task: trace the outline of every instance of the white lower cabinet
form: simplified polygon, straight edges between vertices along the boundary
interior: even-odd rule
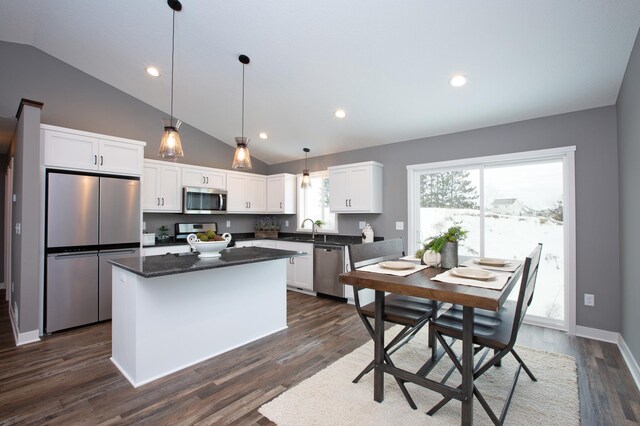
[[[304,292],[313,292],[313,244],[309,243],[301,243],[285,241],[276,241],[276,248],[286,250],[305,252],[306,255],[290,258],[287,267],[287,286],[294,290],[300,290]]]
[[[142,250],[142,256],[147,256],[162,255],[170,253],[173,254],[183,253],[187,253],[191,251],[190,245],[186,244],[182,245],[162,246],[144,247]]]

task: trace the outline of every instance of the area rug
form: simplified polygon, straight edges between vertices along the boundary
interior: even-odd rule
[[[417,410],[411,409],[392,377],[385,374],[385,395],[383,403],[373,401],[373,373],[369,373],[356,384],[350,382],[373,357],[373,342],[369,342],[259,408],[260,413],[279,426],[297,425],[460,425],[460,402],[452,401],[431,417],[424,414],[441,399],[439,394],[409,383],[407,387],[417,406]],[[508,425],[558,424],[563,425],[578,425],[580,420],[576,365],[573,357],[518,346],[516,350],[539,381],[533,383],[522,370],[505,422]],[[512,355],[506,355],[501,368],[493,368],[476,381],[477,386],[495,412],[499,415],[513,377],[517,363]],[[392,358],[398,367],[416,372],[429,352],[426,330],[422,330],[417,337],[394,354]],[[487,425],[492,423],[476,399],[474,403],[474,424]],[[452,364],[446,355],[428,377],[441,379]],[[455,372],[447,383],[458,385],[461,377]],[[455,352],[460,353],[459,343]]]

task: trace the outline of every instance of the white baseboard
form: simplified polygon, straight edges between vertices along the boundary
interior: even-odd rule
[[[618,344],[619,340],[619,333],[604,330],[581,326],[576,326],[576,336],[588,338],[592,339],[611,343]]]
[[[618,345],[622,355],[629,369],[638,389],[640,389],[640,367],[634,357],[621,334],[619,337]]]
[[[39,330],[34,330],[24,333],[20,333],[17,326],[15,321],[13,309],[9,307],[9,314],[15,341],[17,346],[40,341]]]

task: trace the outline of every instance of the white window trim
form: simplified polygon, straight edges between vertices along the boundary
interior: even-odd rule
[[[408,202],[407,206],[408,220],[408,230],[416,230],[417,216],[416,205],[411,201],[415,189],[418,185],[419,173],[425,171],[436,172],[440,169],[463,169],[477,166],[496,165],[530,159],[561,158],[563,162],[563,187],[564,197],[563,204],[565,212],[564,235],[564,255],[566,260],[565,277],[566,290],[565,295],[565,320],[563,324],[550,320],[524,321],[565,330],[571,335],[576,335],[576,236],[575,213],[575,146],[568,146],[548,149],[522,152],[428,163],[407,166],[407,186]],[[414,233],[409,233],[407,243],[410,248],[416,247],[419,236]]]
[[[296,232],[305,233],[311,234],[312,230],[311,228],[300,228],[299,225],[300,207],[302,203],[302,197],[299,196],[301,189],[302,174],[296,174],[296,188],[297,192],[296,207]],[[317,232],[323,234],[339,234],[338,225],[338,215],[334,213],[336,216],[335,222],[336,228],[331,230],[326,230],[321,227],[317,228]],[[322,170],[322,171],[309,172],[310,177],[329,177],[329,170]]]

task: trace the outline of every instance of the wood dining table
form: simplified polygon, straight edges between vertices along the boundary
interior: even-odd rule
[[[430,267],[404,277],[356,270],[340,274],[339,283],[375,290],[374,351],[374,400],[381,403],[384,398],[384,373],[390,374],[398,379],[425,387],[448,397],[461,401],[461,425],[473,425],[474,353],[473,343],[474,309],[498,311],[505,301],[517,282],[522,270],[521,265],[511,276],[501,291],[467,285],[447,283],[431,280],[437,275],[446,271],[445,269]],[[429,369],[422,368],[419,372],[412,372],[384,363],[384,320],[383,316],[385,299],[385,292],[423,298],[463,306],[462,356],[462,380],[461,387],[455,388],[427,378],[425,374]],[[435,363],[433,356],[429,362]]]

